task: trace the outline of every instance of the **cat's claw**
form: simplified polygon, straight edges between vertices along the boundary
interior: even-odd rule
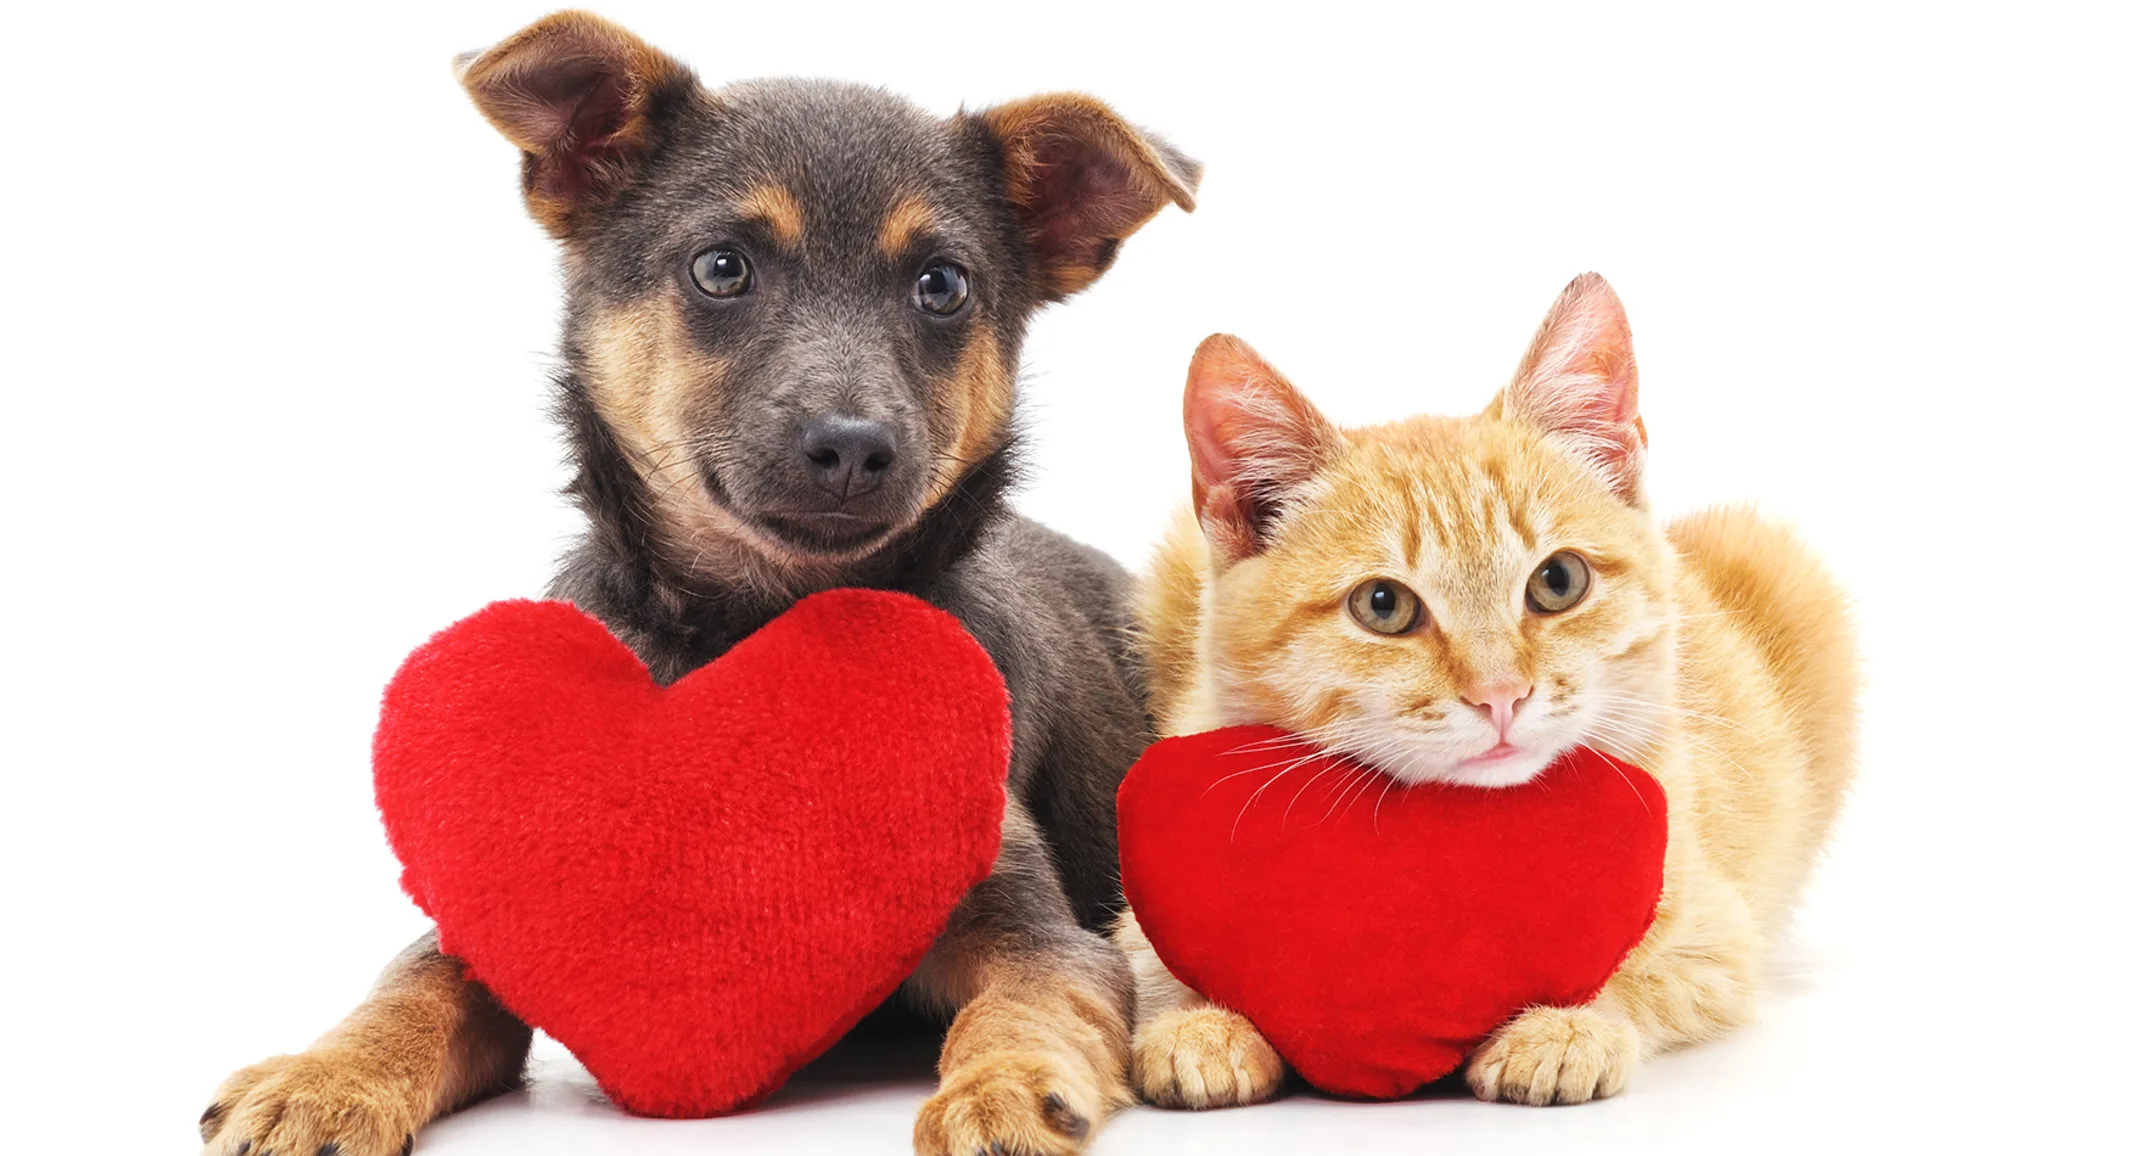
[[[1132,1046],[1133,1080],[1146,1100],[1161,1107],[1199,1109],[1255,1104],[1273,1097],[1283,1081],[1284,1065],[1277,1053],[1248,1019],[1222,1007],[1207,1006],[1169,1011],[1140,1026]]]
[[[1634,1024],[1624,1016],[1587,1006],[1571,1008],[1537,1007],[1524,1012],[1498,1030],[1469,1060],[1466,1081],[1477,1098],[1538,1106],[1582,1103],[1621,1092],[1640,1057],[1640,1041]]]

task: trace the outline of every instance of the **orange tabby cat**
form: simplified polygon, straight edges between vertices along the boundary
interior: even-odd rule
[[[1505,1025],[1467,1063],[1468,1084],[1479,1097],[1533,1104],[1580,1102],[1618,1092],[1642,1055],[1718,1034],[1747,1020],[1764,951],[1783,925],[1853,772],[1857,662],[1843,594],[1790,534],[1742,509],[1713,509],[1662,527],[1647,507],[1640,480],[1647,438],[1637,411],[1635,358],[1621,302],[1596,274],[1573,281],[1548,314],[1512,383],[1478,417],[1420,417],[1372,428],[1339,430],[1237,338],[1208,338],[1190,366],[1184,416],[1193,464],[1195,518],[1180,521],[1158,557],[1141,607],[1154,710],[1166,735],[1246,723],[1274,723],[1361,758],[1400,780],[1503,786],[1527,781],[1562,752],[1585,743],[1647,768],[1665,789],[1672,810],[1664,889],[1654,927],[1589,1006],[1529,1009]],[[1247,1018],[1202,999],[1167,972],[1130,915],[1119,933],[1140,977],[1133,1064],[1142,1094],[1158,1104],[1199,1108],[1256,1102],[1276,1091],[1284,1067]]]

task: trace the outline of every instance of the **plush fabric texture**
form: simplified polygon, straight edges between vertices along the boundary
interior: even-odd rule
[[[1119,793],[1124,886],[1140,924],[1167,968],[1204,996],[1244,1014],[1310,1084],[1336,1094],[1377,1098],[1401,1096],[1450,1072],[1502,1022],[1531,1005],[1576,1005],[1590,1000],[1647,931],[1659,902],[1666,837],[1666,800],[1656,781],[1639,768],[1581,749],[1517,788],[1401,786],[1338,755],[1316,752],[1282,730],[1240,727],[1161,741],[1132,768]]]
[[[569,1046],[619,1106],[642,1115],[693,1117],[729,1112],[765,1097],[891,993],[920,960],[967,889],[989,875],[1000,837],[1011,735],[1007,690],[984,650],[952,617],[907,595],[845,589],[809,597],[712,663],[664,688],[602,624],[564,602],[499,602],[437,635],[407,660],[387,690],[374,748],[376,797],[410,897],[438,923],[442,943],[515,1014]]]

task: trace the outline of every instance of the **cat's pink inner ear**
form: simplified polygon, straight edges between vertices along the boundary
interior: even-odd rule
[[[1226,335],[1213,335],[1200,345],[1190,367],[1184,401],[1184,424],[1192,462],[1192,476],[1197,513],[1214,545],[1236,556],[1254,552],[1290,490],[1309,480],[1338,441],[1336,431],[1301,393],[1242,340]]]
[[[1501,401],[1503,415],[1538,428],[1571,447],[1605,475],[1618,494],[1632,498],[1638,490],[1647,437],[1637,409],[1638,378],[1630,328],[1621,301],[1601,275],[1587,273],[1570,282],[1547,315]]]

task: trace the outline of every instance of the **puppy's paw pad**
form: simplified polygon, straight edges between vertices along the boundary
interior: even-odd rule
[[[1069,1077],[1044,1056],[1004,1056],[957,1069],[946,1076],[939,1092],[924,1104],[915,1126],[915,1148],[918,1156],[1071,1156],[1082,1148],[1102,1113],[1098,1095]]]
[[[199,1121],[207,1156],[409,1156],[416,1124],[403,1093],[370,1069],[330,1054],[309,1054],[279,1057],[237,1072],[220,1087]]]
[[[1248,1019],[1226,1008],[1210,1006],[1166,1012],[1140,1028],[1132,1045],[1133,1079],[1146,1100],[1164,1107],[1200,1109],[1253,1104],[1272,1098],[1281,1085],[1285,1067],[1279,1055]]]
[[[1587,1008],[1532,1008],[1508,1022],[1471,1057],[1466,1070],[1467,1083],[1477,1098],[1538,1106],[1581,1103],[1619,1093],[1639,1060],[1640,1042],[1633,1024],[1624,1017]]]

